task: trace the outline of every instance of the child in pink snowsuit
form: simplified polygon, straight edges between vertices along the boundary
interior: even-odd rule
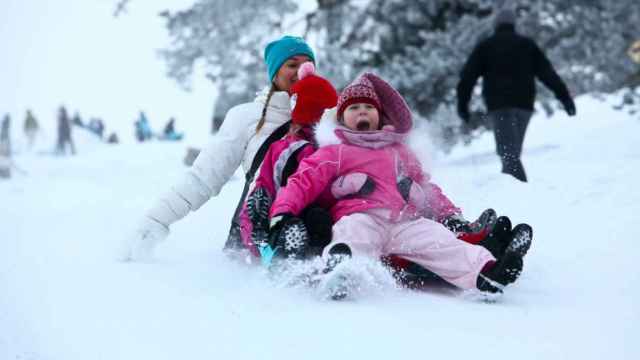
[[[342,91],[338,101],[336,119],[339,123],[334,131],[339,143],[321,147],[312,155],[303,160],[284,188],[280,190],[271,208],[272,228],[277,228],[299,214],[309,204],[315,201],[327,186],[332,186],[338,178],[357,181],[358,177],[349,177],[350,174],[363,174],[373,182],[373,189],[365,195],[342,197],[329,209],[334,221],[332,243],[323,250],[329,261],[334,250],[347,248],[348,255],[369,257],[377,259],[385,255],[396,255],[416,263],[433,272],[448,282],[463,289],[478,289],[498,293],[503,286],[516,280],[522,268],[522,257],[516,248],[507,251],[502,259],[496,259],[485,248],[458,240],[456,235],[439,223],[425,217],[442,218],[458,211],[429,179],[429,175],[424,173],[418,160],[404,142],[412,126],[410,110],[401,95],[387,83],[372,73],[366,73]],[[426,214],[435,211],[439,214]]]

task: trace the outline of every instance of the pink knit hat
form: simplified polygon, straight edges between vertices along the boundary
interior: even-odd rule
[[[371,81],[363,75],[358,78],[346,87],[344,89],[341,93],[337,105],[337,114],[338,118],[342,118],[344,111],[349,105],[357,103],[365,103],[373,105],[377,109],[379,113],[382,113],[382,107],[378,96]]]
[[[407,133],[412,128],[412,117],[411,112],[407,104],[401,95],[388,83],[373,73],[366,72],[345,88],[340,95],[337,105],[338,111],[337,115],[339,119],[342,118],[344,110],[351,104],[360,102],[372,104],[378,109],[383,126],[392,125],[396,133]]]

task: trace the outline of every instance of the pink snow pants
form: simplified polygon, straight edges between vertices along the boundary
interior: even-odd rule
[[[463,289],[469,289],[476,288],[477,277],[484,266],[490,261],[496,261],[490,252],[481,246],[470,244],[456,238],[454,234],[439,223],[423,218],[393,222],[385,216],[374,212],[370,213],[355,213],[341,218],[333,227],[333,236],[331,244],[324,249],[325,258],[333,244],[344,243],[350,247],[354,257],[362,256],[376,258],[386,255],[396,255],[416,263],[435,273],[451,284]]]

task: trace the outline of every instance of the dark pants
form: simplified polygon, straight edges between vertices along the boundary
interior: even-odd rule
[[[73,142],[70,138],[59,138],[56,145],[56,151],[55,151],[57,155],[65,155],[67,146],[68,145],[70,149],[71,154],[75,156],[76,152],[75,146]]]
[[[526,130],[532,115],[532,111],[514,108],[507,108],[489,112],[489,116],[491,120],[493,128],[496,145],[496,151],[502,162],[502,172],[513,176],[520,181],[527,182],[526,174],[520,158]]]

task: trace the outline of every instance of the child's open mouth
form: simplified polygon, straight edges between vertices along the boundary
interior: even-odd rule
[[[366,131],[370,130],[370,125],[369,121],[365,120],[362,120],[357,123],[356,127],[358,131]]]

